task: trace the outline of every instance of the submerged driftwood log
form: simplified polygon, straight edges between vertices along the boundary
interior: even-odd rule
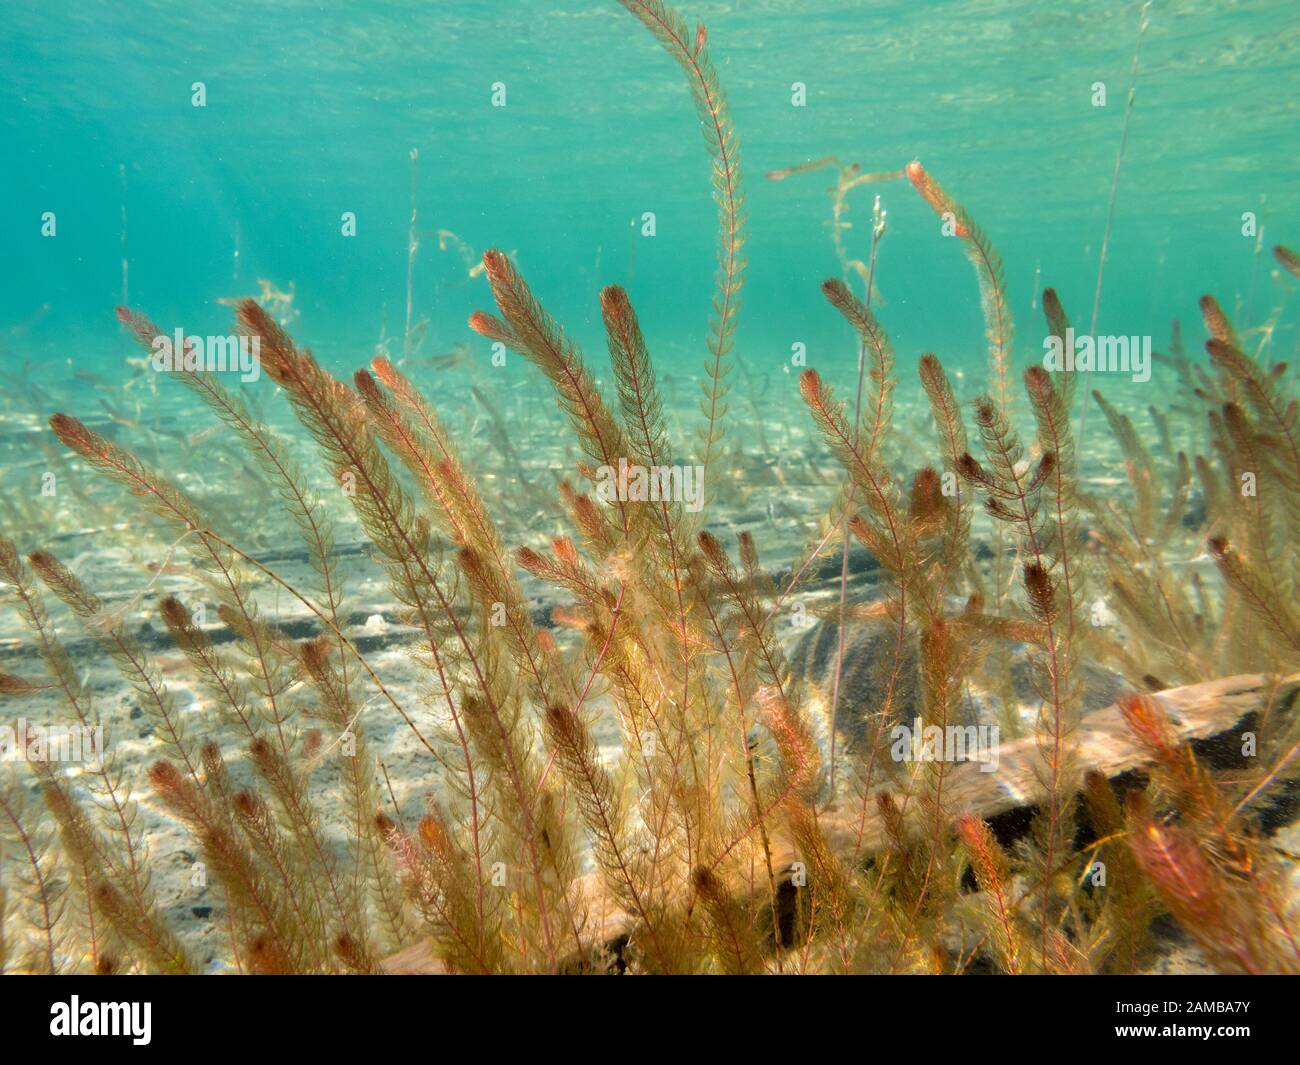
[[[1300,692],[1300,672],[1283,678],[1255,674],[1235,676],[1156,692],[1179,738],[1194,745],[1217,739],[1227,740],[1254,715],[1291,708]],[[954,813],[972,812],[988,820],[1018,809],[1030,810],[1044,795],[1036,767],[1040,758],[1038,738],[1029,736],[1001,745],[997,772],[983,772],[978,762],[962,762],[949,769],[945,785]],[[1144,766],[1148,758],[1132,736],[1118,706],[1113,704],[1085,716],[1072,735],[1072,749],[1083,769],[1096,769],[1111,779]],[[615,944],[631,930],[635,920],[610,898],[599,871],[580,878],[574,888],[581,892],[591,918],[585,933],[593,946]],[[818,812],[818,822],[831,847],[846,858],[856,851],[861,809],[840,804]],[[421,942],[388,958],[382,965],[391,974],[436,974],[446,972],[428,942]],[[869,803],[859,852],[868,853],[881,847],[884,834],[874,803]],[[773,835],[773,860],[779,877],[785,878],[797,856],[790,842]],[[732,886],[739,896],[750,890],[748,881]]]

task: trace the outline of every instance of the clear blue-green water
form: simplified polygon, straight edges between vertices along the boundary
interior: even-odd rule
[[[1073,808],[1060,783],[1095,766],[1133,780],[1139,747],[1099,727],[1071,733],[1074,706],[1103,708],[1124,685],[1141,691],[1224,677],[1224,699],[1185,693],[1169,705],[1180,734],[1217,737],[1220,758],[1259,720],[1257,768],[1233,756],[1219,806],[1183,810],[1184,794],[1152,788],[1161,813],[1128,804],[1133,854],[1178,919],[1231,920],[1202,958],[1159,930],[1158,971],[1197,971],[1274,936],[1295,907],[1295,863],[1273,872],[1276,855],[1295,856],[1295,825],[1268,847],[1254,824],[1266,797],[1281,824],[1288,801],[1285,702],[1240,718],[1267,686],[1242,674],[1295,669],[1288,610],[1258,603],[1275,594],[1283,607],[1298,597],[1286,553],[1290,466],[1267,461],[1278,419],[1227,411],[1227,430],[1206,431],[1229,389],[1190,405],[1175,366],[1158,362],[1147,380],[1111,375],[1096,384],[1130,415],[1153,457],[1093,410],[1091,436],[1023,435],[1025,464],[978,446],[969,401],[984,386],[988,355],[980,291],[959,241],[905,179],[859,187],[839,231],[848,257],[866,259],[877,192],[889,223],[879,248],[875,310],[892,337],[899,361],[891,430],[874,453],[899,484],[862,508],[888,517],[894,547],[878,563],[839,534],[844,471],[816,431],[797,390],[791,348],[851,398],[859,348],[818,284],[842,272],[829,227],[834,169],[767,177],[827,157],[882,173],[919,159],[1000,250],[1015,324],[1013,385],[1043,355],[1042,287],[1053,285],[1080,331],[1092,317],[1118,155],[1129,115],[1096,325],[1101,336],[1149,337],[1164,350],[1176,319],[1198,358],[1205,336],[1197,298],[1212,293],[1253,355],[1277,364],[1278,392],[1291,400],[1300,356],[1300,300],[1271,253],[1273,244],[1300,249],[1300,3],[1297,0],[700,0],[683,4],[689,34],[700,21],[735,123],[747,202],[747,261],[722,445],[709,467],[705,514],[638,541],[659,520],[628,522],[615,547],[585,550],[599,588],[576,596],[521,571],[519,596],[563,656],[517,687],[525,699],[572,690],[609,767],[616,850],[625,835],[639,879],[643,840],[696,874],[758,854],[729,845],[709,859],[718,832],[750,820],[740,766],[713,738],[738,724],[755,812],[751,830],[799,793],[808,766],[801,740],[770,807],[763,728],[808,727],[830,760],[824,808],[858,790],[847,763],[886,764],[879,736],[861,741],[867,721],[961,710],[1006,725],[1010,771],[988,782],[1020,807],[1053,783],[1037,827]],[[437,645],[469,603],[489,604],[473,577],[477,531],[438,552],[436,566],[380,565],[421,551],[426,519],[386,487],[378,462],[353,471],[300,427],[269,379],[239,384],[256,416],[283,433],[283,449],[320,505],[296,520],[247,437],[228,429],[173,379],[151,371],[113,314],[122,302],[171,332],[229,334],[233,298],[292,290],[291,329],[344,382],[382,346],[436,405],[509,549],[583,537],[562,511],[558,481],[590,490],[582,452],[539,370],[512,354],[503,369],[467,323],[470,312],[493,308],[475,257],[506,250],[612,393],[597,295],[609,283],[629,289],[663,384],[664,424],[683,475],[700,461],[698,382],[703,380],[718,245],[709,156],[684,72],[617,0],[8,0],[0,11],[0,540],[53,551],[102,599],[52,615],[89,699],[108,722],[116,764],[133,784],[160,909],[212,972],[257,960],[236,943],[245,919],[193,880],[203,849],[169,817],[163,778],[145,773],[163,753],[137,668],[172,697],[197,743],[226,730],[199,671],[172,645],[157,600],[173,594],[214,638],[250,643],[245,624],[217,606],[236,600],[268,624],[269,684],[238,653],[215,652],[258,715],[313,729],[293,742],[332,842],[363,812],[324,765],[364,711],[370,749],[398,821],[443,805],[454,814],[466,782],[488,797],[473,816],[473,856],[519,866],[526,807],[545,810],[540,839],[566,881],[568,846],[553,847],[546,828],[573,794],[541,717],[510,692],[500,737],[463,783],[427,758],[404,725],[417,720],[431,735],[464,708],[498,699],[518,663],[471,635]],[[869,915],[878,899],[915,905],[888,972],[924,961],[986,969],[991,928],[962,886],[964,864],[937,864],[940,817],[995,808],[967,784],[915,768],[890,810],[921,813],[932,851],[921,887],[884,871],[843,895],[863,927],[839,938],[872,965],[893,924]],[[1046,853],[1016,866],[1019,915],[1001,913],[1014,962],[1020,935],[1042,928],[1042,962],[1052,968],[1105,960],[1111,941],[1133,933],[1129,902],[1148,904],[1131,882],[1117,909],[1094,890],[1111,833],[1088,851],[1084,886],[1053,926],[1034,869],[1076,875]],[[148,502],[91,468],[109,449],[85,444],[72,459],[45,422],[65,410],[189,496],[208,527],[249,564],[230,569],[206,531],[151,519]],[[745,593],[678,567],[676,608],[667,608],[666,544],[675,568],[695,531],[751,534],[780,594],[769,596],[743,548]],[[341,736],[319,708],[335,681],[307,686],[301,634],[323,631],[328,607],[369,674],[350,669],[358,711]],[[971,427],[971,450],[982,450],[998,483],[991,488],[937,441],[914,372],[923,351],[944,360]],[[0,654],[16,714],[43,715],[38,643],[70,696],[62,660],[0,595]],[[691,747],[689,780],[678,754],[646,745],[639,722],[670,706],[673,734]],[[856,883],[868,830],[873,770],[867,767],[844,884]],[[609,900],[575,891],[584,938],[614,930]],[[650,911],[676,905],[678,874],[649,863]],[[529,747],[545,767],[516,818],[497,801],[495,777],[508,763],[512,803],[532,789]],[[533,949],[519,902],[519,928],[482,921],[472,935]],[[975,484],[948,510],[932,494],[954,464]],[[335,565],[324,583],[299,521],[324,530]],[[966,551],[960,517],[976,494],[996,503],[973,516],[968,557],[955,566],[948,539]],[[1079,518],[1073,493],[1043,480],[1079,456]],[[780,955],[838,966],[831,939]],[[765,633],[787,648],[797,686],[785,686]],[[261,758],[228,748],[238,787]],[[460,504],[426,508],[441,529],[467,514]],[[249,945],[275,958],[281,921]],[[446,477],[410,477],[393,462],[396,480],[423,490]],[[407,612],[435,581],[451,597]],[[469,871],[470,819],[452,820]],[[791,902],[792,930],[823,903]],[[410,879],[421,916],[432,879]],[[1209,461],[1178,481],[1183,454]],[[881,768],[874,795],[903,785]],[[717,818],[687,808],[706,793]]]
[[[474,249],[511,249],[538,294],[598,360],[603,358],[596,293],[603,283],[628,285],[659,363],[692,373],[703,358],[717,236],[707,157],[682,73],[640,24],[612,0],[583,2],[190,3],[23,0],[7,6],[0,42],[0,185],[7,253],[0,264],[0,330],[23,325],[47,305],[36,325],[4,334],[4,360],[72,361],[112,379],[130,351],[111,314],[123,297],[122,257],[129,261],[127,298],[160,322],[206,333],[229,329],[218,299],[255,292],[258,277],[296,288],[297,336],[340,370],[362,364],[381,335],[403,332],[412,148],[418,149],[418,228],[451,230]],[[830,171],[768,182],[765,172],[828,155],[887,171],[918,157],[988,232],[1004,258],[1021,366],[1042,353],[1034,282],[1056,286],[1075,322],[1088,322],[1138,28],[1139,3],[1103,0],[915,2],[709,0],[682,7],[690,25],[703,21],[739,134],[748,200],[749,268],[735,357],[758,375],[781,370],[795,341],[807,343],[810,363],[842,378],[855,359],[844,329],[817,293],[817,281],[839,271],[828,234]],[[1298,125],[1300,18],[1291,0],[1156,0],[1145,35],[1097,331],[1165,340],[1174,317],[1195,326],[1197,296],[1211,291],[1247,325],[1262,323],[1283,297],[1268,247],[1300,241]],[[906,365],[923,349],[977,369],[986,357],[972,271],[907,182],[878,185],[890,220],[879,263],[880,313]],[[491,305],[485,280],[469,278],[459,255],[424,238],[415,264],[414,313],[431,319],[426,354],[480,341],[464,327],[467,313]],[[848,252],[865,258],[871,191],[859,190],[849,202]],[[1280,319],[1273,349],[1288,355],[1297,341],[1295,312]],[[1241,228],[1248,210],[1264,225],[1263,256]],[[637,223],[646,210],[656,213],[656,236],[641,237]],[[342,212],[356,212],[356,237],[341,235]],[[57,215],[57,237],[40,234],[45,211]],[[791,106],[792,83],[806,84],[806,107]],[[495,82],[506,84],[506,107],[491,106]],[[1105,83],[1108,106],[1093,107],[1094,83]],[[193,83],[205,84],[206,107],[192,106]]]

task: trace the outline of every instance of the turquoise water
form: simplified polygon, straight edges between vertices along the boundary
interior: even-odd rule
[[[780,954],[805,964],[986,969],[995,943],[941,819],[968,810],[1035,830],[1015,848],[1016,903],[978,877],[1005,930],[1006,958],[1053,969],[1095,963],[1145,919],[1146,891],[1130,882],[1116,906],[1094,889],[1121,833],[1142,871],[1207,953],[1190,954],[1161,919],[1151,964],[1174,972],[1227,964],[1290,967],[1274,898],[1300,883],[1264,843],[1263,822],[1290,818],[1285,690],[1241,674],[1295,669],[1292,467],[1267,460],[1279,418],[1223,403],[1243,387],[1226,380],[1191,411],[1173,366],[1097,380],[1154,457],[1094,409],[1089,436],[1024,435],[1025,460],[988,415],[979,445],[971,409],[989,354],[972,265],[910,183],[897,177],[852,192],[841,236],[849,257],[868,258],[873,195],[886,213],[874,306],[899,355],[893,419],[857,475],[861,549],[838,524],[847,480],[796,391],[792,347],[851,400],[859,345],[818,284],[842,270],[828,227],[834,169],[767,176],[827,157],[888,173],[919,159],[1001,250],[1017,372],[1043,359],[1042,286],[1055,286],[1079,331],[1089,328],[1120,143],[1127,129],[1096,332],[1166,344],[1175,318],[1199,355],[1198,297],[1213,292],[1261,363],[1291,362],[1278,394],[1295,397],[1300,304],[1270,249],[1300,247],[1300,7],[1295,0],[702,0],[682,6],[690,31],[702,21],[741,144],[748,260],[722,444],[704,478],[697,426],[719,238],[708,156],[684,71],[616,0],[393,0],[389,2],[10,0],[0,15],[0,471],[0,541],[54,551],[102,601],[52,615],[140,807],[159,907],[209,972],[277,959],[278,937],[344,949],[353,936],[326,852],[366,821],[360,770],[324,766],[361,718],[398,822],[435,811],[464,850],[395,845],[425,932],[466,917],[468,951],[536,967],[552,867],[586,972],[587,939],[641,968],[653,920],[692,899],[668,952],[695,966],[695,912],[733,912],[713,868],[768,868],[772,918],[779,917],[769,818],[791,927],[832,910],[838,934]],[[345,382],[384,345],[437,407],[507,549],[555,550],[563,581],[523,572],[536,555],[501,558],[519,588],[499,577],[468,500],[409,507],[365,448],[317,447],[269,380],[230,384],[281,437],[263,449],[296,489],[267,475],[254,447],[166,373],[152,373],[112,313],[121,302],[191,336],[232,332],[230,302],[260,289],[293,292],[290,331]],[[612,393],[597,293],[611,282],[627,286],[657,366],[684,516],[574,522],[560,505],[562,479],[608,501],[538,369],[516,354],[499,370],[466,318],[493,300],[475,261],[491,247],[505,249]],[[235,895],[198,888],[195,854],[217,872],[237,866],[170,818],[161,717],[171,695],[192,739],[231,740],[217,702],[260,714],[293,761],[228,744],[235,788],[265,777],[286,833],[306,830],[306,890],[269,888],[265,937],[260,883],[299,875],[260,828]],[[959,720],[1006,760],[984,790],[886,755],[867,722]],[[1178,735],[1205,737],[1205,764],[1227,769],[1214,805],[1200,776],[1152,787],[1154,812],[1130,793],[1161,724],[1146,702],[1106,708],[1119,693],[1203,682],[1216,687],[1169,697]],[[39,657],[88,722],[46,631],[31,632],[0,595],[0,687],[34,718],[56,700],[38,684]],[[914,369],[924,350],[944,360],[991,479],[935,438]],[[1075,854],[1073,777],[1087,767],[1123,775],[1127,823]],[[74,459],[45,424],[59,410],[75,415],[196,503],[160,522],[122,487],[150,477],[61,419]],[[780,808],[809,798],[818,786],[812,832],[854,837],[841,888],[801,893],[808,819]],[[215,643],[221,696],[162,628],[160,596],[179,596]],[[314,670],[304,637],[331,630],[362,658],[349,701]],[[575,782],[563,739],[571,689],[605,767]],[[603,831],[577,851],[547,835],[564,809],[599,808]],[[621,872],[607,896],[566,884],[588,844],[609,874],[609,837]],[[416,499],[451,486],[448,470],[418,466],[440,443],[391,474]],[[739,892],[756,949],[798,944]],[[526,870],[535,886],[485,904],[487,866]],[[91,890],[99,873],[69,846],[45,868]],[[460,726],[457,703],[470,720],[466,780],[438,748]],[[1229,756],[1246,721],[1259,721],[1258,769]],[[292,786],[277,765],[312,789],[326,848]],[[742,549],[733,579],[700,529]],[[508,604],[534,619],[539,656],[519,617],[494,637]],[[307,524],[330,544],[331,573],[318,566]],[[1289,862],[1300,843],[1292,823],[1275,848]],[[74,599],[41,555],[42,585]],[[328,879],[348,941],[326,919]],[[454,541],[423,550],[430,519]],[[672,748],[654,749],[664,707]],[[583,540],[580,572],[560,539]],[[1075,704],[1099,714],[1072,733]],[[1182,454],[1208,460],[1180,481]],[[265,678],[243,652],[267,650]]]
[[[628,285],[658,362],[690,372],[703,359],[717,227],[705,151],[682,73],[638,22],[611,2],[226,3],[215,9],[179,2],[7,4],[0,71],[3,206],[8,252],[0,266],[0,330],[49,308],[33,327],[4,341],[3,359],[72,360],[112,378],[130,351],[111,314],[123,297],[123,254],[130,302],[161,322],[207,333],[230,328],[217,299],[255,292],[257,277],[296,287],[297,335],[339,369],[362,364],[381,333],[403,331],[412,149],[418,149],[418,228],[452,230],[473,249],[511,249],[537,292],[597,360],[603,356],[595,294],[607,282]],[[740,137],[749,211],[748,275],[736,357],[758,374],[780,371],[795,341],[807,343],[810,363],[841,377],[854,358],[844,330],[815,287],[838,268],[828,237],[830,171],[765,181],[764,172],[832,154],[870,170],[895,170],[917,157],[977,219],[1003,254],[1021,365],[1042,352],[1034,280],[1057,287],[1076,323],[1088,320],[1139,20],[1139,4],[1090,0],[938,3],[741,0],[685,5],[688,22],[703,21]],[[1152,334],[1160,349],[1176,316],[1196,330],[1196,297],[1211,291],[1246,324],[1259,324],[1282,297],[1267,247],[1300,243],[1297,50],[1300,24],[1293,1],[1156,0],[1145,36],[1098,327],[1099,333]],[[879,266],[880,312],[906,365],[931,348],[951,364],[983,365],[983,329],[971,270],[906,181],[877,186],[890,219]],[[431,320],[427,354],[464,342],[486,349],[464,326],[469,311],[491,305],[484,280],[469,278],[459,254],[424,238],[416,261],[414,311]],[[871,191],[858,190],[850,202],[849,252],[865,258]],[[1296,345],[1296,315],[1283,316],[1273,343],[1286,354]],[[1263,257],[1241,229],[1246,210],[1264,224]],[[656,213],[656,236],[638,235],[643,211]],[[342,212],[356,212],[357,236],[341,236]],[[57,237],[41,237],[44,211],[56,212]],[[806,107],[791,106],[792,83],[806,84]],[[192,83],[205,83],[206,107],[192,107]],[[491,106],[494,82],[506,84],[506,107]],[[1094,82],[1106,84],[1107,107],[1093,107]]]

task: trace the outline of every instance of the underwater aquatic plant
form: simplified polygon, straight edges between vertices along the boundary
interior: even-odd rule
[[[978,276],[982,307],[988,331],[990,370],[992,377],[991,394],[1002,417],[1009,418],[1012,413],[1011,357],[1013,328],[1010,311],[1007,304],[1001,259],[988,238],[973,221],[962,206],[952,199],[919,162],[914,160],[905,167],[906,176],[934,212],[942,221],[945,235],[954,236],[961,240]]]
[[[733,346],[746,264],[744,253],[746,212],[739,157],[739,140],[708,49],[708,34],[704,24],[698,24],[693,39],[682,16],[671,6],[657,0],[618,0],[622,5],[645,25],[685,72],[712,161],[712,181],[719,214],[718,269],[707,345],[712,361],[706,364],[703,409],[706,420],[701,435],[701,464],[706,480],[721,438],[721,420],[726,412],[728,356]]]
[[[1283,245],[1276,245],[1273,250],[1274,258],[1293,276],[1300,277],[1300,255]]]
[[[203,624],[176,594],[151,602],[208,707],[201,739],[186,728],[166,671],[126,615],[102,601],[73,564],[0,538],[0,572],[48,676],[0,675],[0,697],[64,703],[88,733],[105,726],[43,601],[48,588],[119,672],[153,727],[147,788],[189,832],[222,897],[226,963],[249,972],[970,972],[1138,971],[1155,960],[1157,913],[1170,913],[1218,967],[1252,971],[1300,970],[1294,913],[1268,833],[1274,800],[1300,777],[1295,593],[1300,587],[1300,433],[1285,371],[1245,351],[1216,301],[1204,300],[1210,370],[1172,359],[1209,424],[1209,447],[1189,444],[1155,455],[1125,412],[1096,397],[1125,456],[1129,499],[1101,504],[1081,488],[1069,416],[1076,379],[1033,366],[1022,377],[1033,429],[1016,422],[1009,315],[993,245],[916,162],[905,172],[974,260],[989,328],[991,394],[975,400],[970,428],[940,358],[922,355],[917,374],[935,423],[934,457],[900,456],[894,438],[895,355],[881,319],[838,278],[821,289],[861,342],[864,392],[851,413],[815,369],[798,382],[812,422],[843,472],[833,507],[875,568],[870,600],[835,611],[841,652],[849,622],[877,635],[869,690],[830,698],[788,656],[778,612],[813,569],[809,559],[773,577],[748,531],[731,551],[675,498],[602,497],[602,467],[667,468],[674,454],[648,342],[627,292],[613,285],[599,295],[615,386],[611,396],[506,253],[490,249],[481,260],[497,309],[472,315],[471,329],[520,353],[549,383],[581,454],[558,493],[569,524],[543,547],[518,546],[435,405],[383,354],[345,381],[334,376],[255,300],[239,300],[234,312],[356,522],[393,599],[416,684],[399,684],[362,646],[348,614],[335,517],[298,462],[296,441],[266,426],[250,402],[201,369],[170,374],[210,406],[277,494],[303,545],[309,577],[298,582],[186,490],[181,469],[145,457],[67,413],[49,423],[78,464],[122,488],[218,604],[219,626]],[[3,837],[23,872],[4,886],[23,943],[12,964],[36,971],[195,971],[198,958],[158,907],[136,805],[145,782],[126,775],[101,741],[96,762],[76,778],[31,761],[46,823],[16,779],[0,790]],[[666,4],[625,2],[687,71],[713,154],[722,236],[702,441],[706,467],[720,465],[727,370],[743,267],[743,209],[734,133],[706,46]],[[430,793],[418,819],[386,811],[366,729],[380,712],[403,720]],[[1205,511],[1191,523],[1222,578],[1183,592],[1171,578],[1196,471]],[[1009,723],[1029,708],[1028,734],[951,757],[939,747],[996,717]],[[1147,640],[1140,652],[1083,621],[1091,588],[1108,590],[1125,632]],[[1112,662],[1141,693],[1088,708],[1089,666]],[[1214,758],[1213,742],[1250,732],[1258,760]],[[265,588],[288,596],[309,615],[293,627],[258,599]],[[1042,294],[1049,335],[1064,338],[1070,323],[1053,290]],[[118,319],[147,348],[162,330],[125,309]],[[544,616],[525,581],[548,586],[567,601]],[[837,779],[833,738],[858,725]],[[1017,560],[984,549],[1001,532]],[[1240,474],[1253,473],[1258,494],[1240,497]],[[893,733],[911,717],[918,730],[905,744]],[[977,495],[994,534],[975,521]]]
[[[808,173],[834,167],[836,174],[836,184],[828,190],[831,203],[831,217],[829,223],[832,244],[841,267],[842,279],[847,284],[851,274],[856,274],[864,286],[868,286],[873,300],[878,299],[869,262],[849,255],[844,238],[845,231],[853,225],[845,220],[848,210],[848,196],[854,189],[879,182],[898,179],[904,176],[904,171],[863,172],[859,163],[842,164],[836,156],[828,156],[821,159],[767,172],[766,177],[770,180],[780,181],[800,173]]]
[[[1139,12],[1135,46],[1130,68],[1129,85],[1126,97],[1120,138],[1107,201],[1106,221],[1099,250],[1096,282],[1088,335],[1095,336],[1100,309],[1103,285],[1120,179],[1128,142],[1130,124],[1135,101],[1142,42],[1149,23],[1149,16],[1152,0],[1146,0]],[[1086,402],[1080,409],[1077,435],[1081,443],[1085,439],[1088,408]]]

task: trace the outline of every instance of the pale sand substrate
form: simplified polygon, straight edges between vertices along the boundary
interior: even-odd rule
[[[56,468],[67,489],[40,501],[43,531],[6,529],[24,552],[40,547],[55,551],[100,596],[109,611],[125,608],[125,626],[154,659],[192,739],[220,738],[237,784],[254,783],[238,736],[219,723],[155,612],[158,597],[171,592],[189,603],[204,601],[213,638],[229,638],[216,616],[215,599],[190,577],[184,546],[141,520],[132,503],[92,472],[58,464],[33,444],[29,419],[11,419],[0,439],[0,461],[25,482]],[[143,770],[163,753],[136,695],[84,630],[57,604],[52,613],[104,724],[114,764],[130,782],[149,849],[149,867],[160,910],[208,971],[229,971],[229,942],[224,910],[216,887],[195,885],[198,854],[189,834],[157,802]],[[815,522],[829,507],[840,474],[833,461],[811,438],[810,421],[790,382],[790,402],[749,408],[737,397],[731,416],[746,445],[745,488],[724,491],[707,524],[730,548],[740,530],[753,532],[765,565],[779,581],[815,540]],[[221,531],[311,598],[316,584],[298,534],[269,489],[258,489],[242,470],[230,434],[201,435],[216,419],[191,405],[164,399],[152,413],[174,428],[172,437],[151,436],[140,457],[161,467],[219,518]],[[287,428],[302,468],[334,521],[339,570],[346,576],[345,628],[401,704],[424,726],[433,720],[423,698],[428,681],[405,647],[412,630],[401,625],[399,610],[337,486],[328,480],[301,431],[290,428],[279,403],[276,423]],[[371,753],[383,764],[398,808],[409,823],[439,791],[438,767],[401,719],[367,682],[357,688],[366,707],[362,721]],[[506,412],[513,446],[527,479],[550,497],[560,476],[575,477],[576,449],[549,407],[541,413],[518,397]],[[490,418],[466,407],[457,440],[491,510],[520,493],[491,434]],[[1084,461],[1085,487],[1098,494],[1126,490],[1122,459],[1100,411],[1093,409]],[[901,468],[913,468],[939,452],[910,382],[894,398]],[[341,752],[327,756],[311,777],[324,832],[341,851],[348,837],[339,788]],[[0,668],[37,680],[44,674],[33,644],[13,609],[0,610]],[[297,636],[320,630],[311,613],[279,587],[255,575],[249,580],[263,614]],[[507,526],[506,545],[545,548],[550,537],[571,532],[557,507],[529,514],[526,500]],[[34,721],[67,721],[67,708],[47,695],[7,703],[7,713]],[[809,602],[836,597],[839,550],[820,561],[821,578],[799,594]],[[535,621],[548,626],[555,593],[524,576],[523,583]],[[1149,396],[1144,389],[1112,400],[1144,429]],[[1193,947],[1182,945],[1159,965],[1189,972],[1204,966]],[[98,418],[91,425],[128,446],[138,446],[140,433]],[[604,714],[597,739],[612,758],[620,742],[612,715]],[[778,632],[788,645],[803,633],[786,612],[778,618]],[[975,518],[975,540],[990,539],[989,519],[981,512]],[[309,703],[313,692],[300,686],[291,697]],[[561,645],[572,645],[573,635],[559,628]],[[813,470],[797,456],[816,454]],[[304,730],[316,724],[302,716],[295,723]],[[89,508],[79,492],[103,503]],[[88,509],[101,520],[87,526]],[[387,784],[379,784],[389,812]]]

